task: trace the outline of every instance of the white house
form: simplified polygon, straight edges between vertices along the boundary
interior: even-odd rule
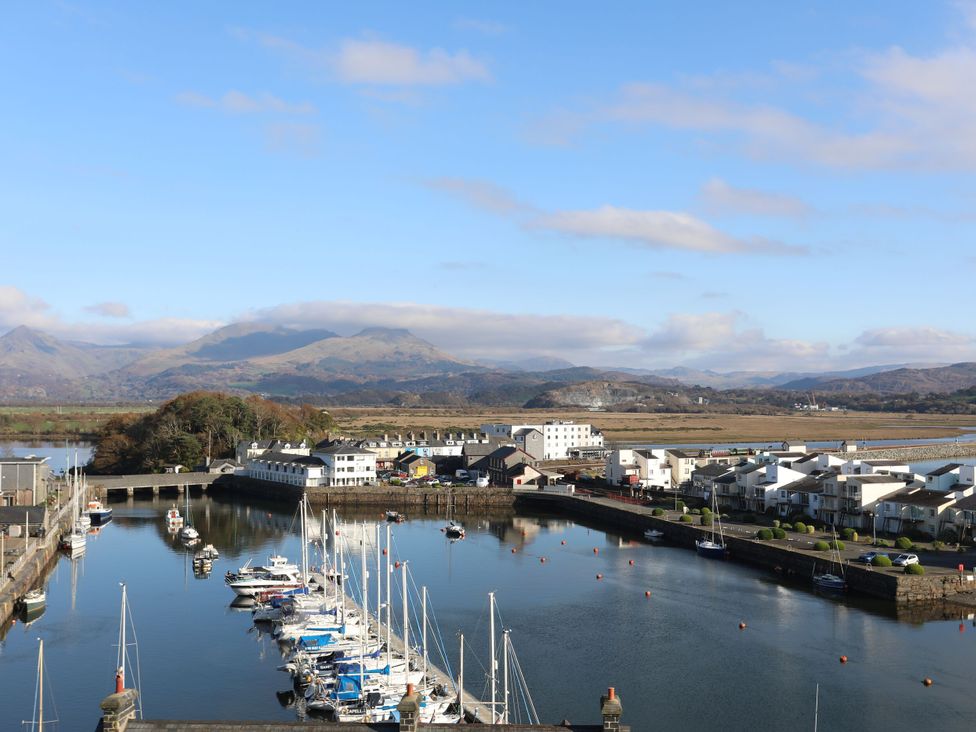
[[[376,454],[370,451],[351,444],[340,444],[315,450],[312,456],[320,459],[324,465],[323,486],[358,486],[376,483]]]
[[[743,470],[738,477],[744,478],[745,494],[750,509],[757,513],[761,513],[778,505],[778,501],[787,497],[784,487],[805,477],[803,473],[776,463],[772,463],[764,466],[756,465],[756,470]]]
[[[628,485],[651,489],[667,490],[671,488],[671,467],[667,464],[665,451],[654,449],[619,449],[613,451],[607,456],[605,465],[607,482],[613,485]]]
[[[324,462],[319,458],[312,456],[305,456],[272,452],[256,455],[248,460],[246,471],[246,475],[252,478],[304,487],[316,487],[322,485],[325,467]]]
[[[960,469],[965,466],[958,463],[949,463],[925,474],[925,488],[929,490],[940,491],[947,491],[953,486],[960,482]]]
[[[604,438],[602,434],[590,424],[576,423],[572,421],[553,420],[540,424],[513,424],[501,423],[481,424],[481,431],[489,436],[513,441],[516,434],[525,430],[537,430],[542,434],[543,454],[541,460],[563,460],[569,458],[571,450],[582,448],[604,448]]]
[[[820,517],[827,523],[835,526],[862,529],[870,529],[874,521],[879,501],[904,489],[908,483],[905,479],[882,473],[877,474],[851,475],[841,473],[832,475],[824,480],[823,503]]]

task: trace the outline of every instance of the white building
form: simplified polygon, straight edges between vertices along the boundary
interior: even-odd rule
[[[236,461],[242,465],[248,465],[251,458],[268,453],[277,453],[286,455],[305,456],[310,455],[310,449],[304,440],[293,443],[288,441],[273,439],[266,440],[242,440],[238,442],[236,449]]]
[[[374,484],[376,480],[376,454],[368,450],[349,444],[342,444],[315,450],[312,456],[321,460],[324,466],[323,481],[322,486],[357,486]]]
[[[275,482],[309,488],[320,486],[324,478],[325,464],[321,459],[313,456],[304,456],[271,452],[256,455],[247,461],[246,476],[256,479]]]
[[[629,485],[649,489],[671,490],[671,467],[667,464],[665,451],[658,449],[619,449],[613,451],[607,456],[605,465],[607,482],[613,485]]]
[[[537,430],[542,434],[543,444],[543,460],[563,460],[568,458],[571,450],[578,448],[604,448],[604,435],[589,424],[578,424],[572,421],[551,420],[543,424],[514,424],[494,423],[481,425],[481,431],[489,436],[506,440],[514,440],[515,434],[526,430]]]

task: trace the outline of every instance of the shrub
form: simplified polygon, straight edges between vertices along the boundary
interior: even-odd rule
[[[806,528],[806,534],[811,535],[815,533],[815,527],[812,525],[808,525]]]
[[[775,520],[773,520],[772,524],[774,528],[779,528],[781,524],[781,522],[777,519]]]
[[[814,549],[818,551],[827,551],[830,547],[827,542],[822,540],[817,540],[814,545]]]
[[[773,538],[773,534],[771,530],[766,528],[756,531],[756,538],[760,540],[770,540]]]
[[[665,512],[663,508],[657,507],[652,510],[652,515],[655,516],[662,516]]]
[[[778,539],[782,539],[786,538],[786,532],[783,528],[776,527],[772,529],[773,538]]]
[[[705,526],[711,526],[713,522],[712,516],[707,514],[702,514],[700,517],[700,525]]]
[[[920,575],[924,575],[925,571],[923,566],[919,564],[908,565],[905,569],[905,574]]]
[[[845,549],[845,543],[839,540],[834,540],[829,543],[829,548],[834,549],[841,551]]]
[[[780,527],[780,528],[786,531],[792,531],[793,529],[793,525],[789,523],[782,523]]]
[[[854,542],[858,541],[858,533],[853,529],[848,527],[841,530],[841,537],[845,540]]]
[[[691,523],[693,520],[691,516],[687,514],[683,514],[679,517],[679,521],[685,523]]]
[[[895,541],[895,545],[902,551],[909,551],[914,547],[913,542],[909,538],[902,536]]]
[[[701,514],[704,515],[708,515],[713,513],[710,508],[706,507],[701,508]]]
[[[936,551],[942,551],[945,547],[945,543],[941,541],[937,540],[932,543],[932,548]]]
[[[878,555],[873,558],[871,562],[873,566],[882,567],[892,567],[892,561],[889,557],[885,556]]]
[[[807,527],[805,523],[799,521],[793,524],[793,530],[797,533],[807,533]]]
[[[685,505],[684,501],[678,500],[675,505],[676,510],[682,511],[685,509]]]
[[[893,548],[894,544],[893,542],[888,540],[882,539],[878,539],[873,545],[877,547],[888,548]]]
[[[693,509],[691,509],[690,513],[694,515],[700,515],[701,513],[701,511],[697,508]]]

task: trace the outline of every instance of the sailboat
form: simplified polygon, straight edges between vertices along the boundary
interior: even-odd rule
[[[822,590],[836,592],[846,592],[847,586],[843,568],[836,542],[836,533],[832,533],[833,539],[831,543],[830,564],[828,571],[818,574],[816,571],[816,562],[814,566],[813,583],[815,588]],[[840,574],[834,574],[834,564],[838,565]]]
[[[70,553],[71,556],[77,556],[85,550],[86,546],[86,532],[88,527],[84,525],[81,519],[81,512],[80,493],[76,485],[72,495],[72,526],[71,531],[63,536],[60,543],[61,548]]]
[[[713,509],[710,536],[708,539],[700,538],[696,540],[696,549],[698,554],[704,557],[722,559],[726,557],[727,551],[724,541],[724,536],[722,531],[720,515],[716,509],[716,501],[715,492],[712,490],[712,503]]]
[[[192,525],[192,517],[190,509],[189,487],[186,490],[186,515],[183,527],[180,532],[180,536],[183,541],[189,544],[195,543],[199,541],[199,533]]]
[[[31,721],[23,721],[22,725],[32,730],[42,731],[45,724],[57,724],[57,719],[45,721],[44,716],[44,644],[43,639],[38,638],[38,651],[37,670],[35,694],[35,704],[33,717]]]
[[[447,537],[455,539],[465,538],[465,530],[464,526],[452,518],[453,508],[453,496],[449,497],[448,510],[448,525],[445,529],[445,533]]]

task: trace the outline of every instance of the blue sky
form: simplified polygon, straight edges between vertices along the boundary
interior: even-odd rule
[[[352,332],[369,325],[405,326],[450,352],[470,358],[559,355],[581,364],[663,367],[681,364],[716,369],[829,369],[884,363],[976,360],[968,285],[976,276],[976,95],[976,5],[887,1],[855,3],[312,3],[155,3],[18,2],[5,4],[0,25],[0,77],[3,89],[0,194],[0,330],[26,323],[64,337],[105,342],[182,342],[232,321],[258,320]]]

